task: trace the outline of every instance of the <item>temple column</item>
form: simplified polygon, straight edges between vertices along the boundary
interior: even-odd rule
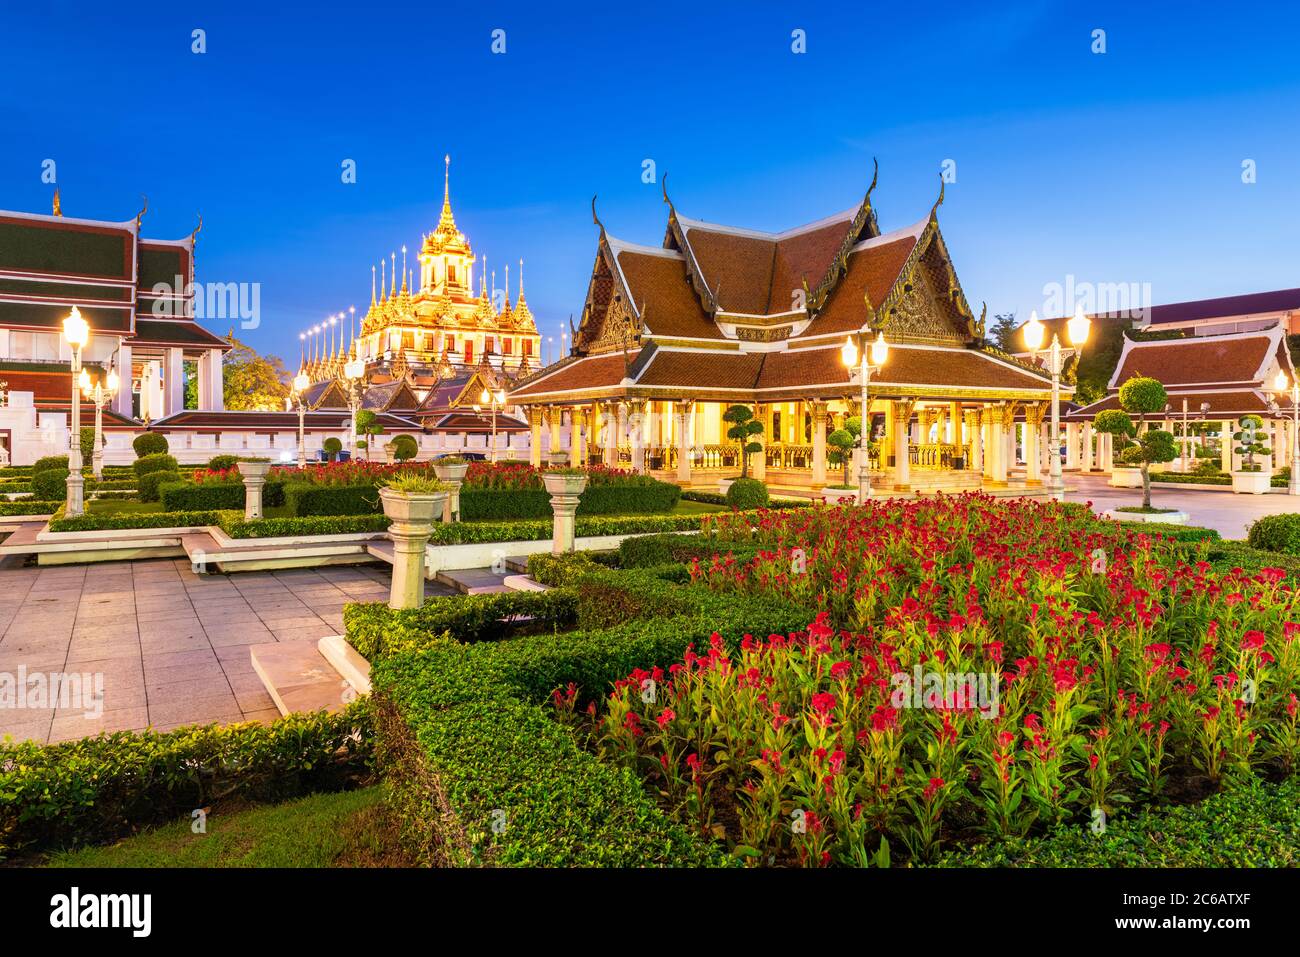
[[[990,480],[1000,483],[1007,482],[1009,458],[1008,452],[1009,440],[1007,419],[1014,415],[1014,405],[999,402],[993,409],[990,425],[991,437],[990,445],[994,451],[994,459],[991,465]]]
[[[757,403],[754,407],[755,419],[765,425],[765,431],[752,437],[751,439],[764,447],[750,456],[753,477],[761,481],[766,481],[766,448],[768,441],[770,426],[769,407]]]
[[[570,411],[570,467],[582,467],[585,463],[585,458],[583,444],[583,426],[585,411],[580,407],[573,407]]]
[[[812,453],[812,485],[816,488],[824,487],[827,477],[826,458],[827,416],[827,402],[815,399],[811,404],[813,424]]]
[[[112,408],[118,413],[129,418],[133,417],[132,364],[132,356],[131,347],[123,342],[118,349],[116,364],[120,382],[119,390],[112,402]]]
[[[1065,469],[1079,469],[1079,424],[1070,422],[1065,424],[1066,438],[1066,454]]]
[[[163,381],[164,393],[163,415],[171,415],[184,410],[184,394],[183,349],[173,347],[165,349]]]
[[[645,473],[645,450],[643,428],[645,402],[633,402],[627,416],[627,424],[630,431],[630,437],[632,453],[632,470],[640,475]]]
[[[675,403],[676,419],[677,472],[676,477],[678,484],[685,486],[690,484],[692,471],[690,433],[695,403],[689,399]]]
[[[529,407],[527,413],[530,430],[530,465],[536,468],[540,468],[542,463],[542,428],[543,410],[536,407]]]
[[[1092,427],[1090,422],[1085,421],[1082,425],[1081,430],[1082,434],[1081,463],[1080,467],[1082,472],[1090,472],[1093,468],[1094,461],[1092,444],[1093,442]]]
[[[614,460],[615,465],[620,464],[618,454],[623,444],[630,441],[628,422],[629,409],[627,403],[619,402],[617,409],[617,433],[615,443],[616,450]]]
[[[982,430],[982,408],[978,408],[969,413],[968,438],[971,450],[969,468],[975,473],[984,473]]]
[[[561,436],[562,409],[556,406],[547,407],[546,413],[548,420],[549,431],[548,442],[548,461],[552,463],[557,462],[556,455],[562,451]]]
[[[895,487],[906,488],[910,486],[910,422],[915,401],[902,400],[891,402],[891,414],[895,419]]]
[[[1220,422],[1221,434],[1221,472],[1231,472],[1233,464],[1233,454],[1232,449],[1234,444],[1233,435],[1233,425],[1228,419]]]
[[[1043,416],[1046,411],[1045,407],[1027,405],[1025,409],[1025,418],[1024,431],[1025,443],[1024,447],[1026,468],[1026,485],[1040,485],[1042,481],[1042,472],[1041,467],[1043,459],[1040,437]]]

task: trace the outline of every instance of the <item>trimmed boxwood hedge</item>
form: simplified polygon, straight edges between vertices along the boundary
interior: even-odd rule
[[[67,468],[45,468],[33,475],[31,483],[31,490],[33,495],[40,500],[49,501],[67,498],[67,480],[70,473]]]
[[[425,648],[408,643],[371,663],[376,704],[376,758],[386,774],[404,845],[422,862],[458,866],[726,866],[736,863],[719,847],[701,840],[664,816],[633,771],[610,767],[580,746],[571,732],[550,718],[547,701],[552,690],[576,683],[584,700],[593,700],[634,668],[675,662],[691,643],[702,647],[716,630],[734,648],[745,633],[802,630],[811,613],[764,595],[717,594],[689,615],[640,619],[607,629],[464,644],[425,633]],[[704,597],[701,591],[682,587],[691,602]],[[505,829],[491,827],[504,811]]]
[[[367,769],[371,753],[371,709],[369,699],[359,699],[337,714],[292,714],[267,725],[256,722],[183,728],[169,732],[120,732],[51,745],[25,743],[0,746],[0,860],[13,851],[107,842],[152,824],[162,823],[219,799],[278,800],[312,792],[338,789]]]
[[[349,516],[373,514],[382,512],[382,503],[376,486],[372,484],[344,485],[323,485],[288,481],[283,487],[284,502],[293,516]]]
[[[65,505],[65,500],[51,501],[29,500],[19,500],[15,501],[0,501],[0,515],[18,516],[23,515],[52,515]]]
[[[675,508],[681,496],[681,488],[674,484],[641,477],[637,481],[627,480],[614,484],[590,486],[580,495],[577,515],[600,515],[666,513]],[[550,519],[552,514],[549,494],[543,489],[505,489],[464,487],[460,493],[461,518],[466,521],[536,519]]]
[[[166,485],[175,484],[181,481],[179,473],[175,471],[158,470],[139,476],[137,483],[137,493],[141,502],[154,502],[160,500],[160,489]]]
[[[715,492],[700,490],[684,490],[681,495],[681,500],[717,505],[730,506],[725,495]],[[813,506],[816,502],[810,499],[779,498],[774,497],[769,500],[767,507],[771,509],[804,508]]]
[[[1247,541],[1251,547],[1296,555],[1300,555],[1300,514],[1289,513],[1261,517],[1254,522],[1249,529]]]
[[[178,528],[212,526],[219,524],[222,513],[215,511],[187,511],[182,512],[129,513],[115,514],[85,514],[74,517],[68,517],[60,513],[55,515],[49,523],[49,531],[62,532],[137,529]]]
[[[224,533],[234,539],[307,535],[327,535],[373,533],[386,531],[389,524],[387,517],[383,515],[283,517],[246,521],[242,511],[224,511],[219,514],[219,525]]]
[[[1277,785],[1251,778],[1193,805],[1155,808],[1147,807],[1134,816],[1118,815],[1108,821],[1105,833],[1097,837],[1085,826],[1061,827],[1041,838],[1014,839],[948,852],[939,859],[938,867],[1228,868],[1300,866],[1300,778],[1291,777]]]
[[[171,511],[217,509],[232,509],[243,510],[245,506],[245,488],[242,481],[230,482],[205,481],[201,483],[185,482],[164,485],[159,490],[164,509]],[[284,482],[280,480],[268,480],[263,487],[263,506],[270,508],[285,504]]]

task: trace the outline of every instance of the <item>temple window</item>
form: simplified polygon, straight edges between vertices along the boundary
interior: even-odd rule
[[[522,343],[522,355],[528,357],[532,355],[532,341],[525,339]]]
[[[472,362],[474,353],[473,342],[471,339],[467,338],[464,347],[464,360],[467,364]]]
[[[512,340],[508,338],[504,338],[502,341],[502,348],[501,350],[504,355],[512,355]]]

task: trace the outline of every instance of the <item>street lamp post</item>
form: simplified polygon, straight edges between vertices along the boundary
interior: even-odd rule
[[[84,483],[80,436],[80,390],[81,350],[88,341],[90,332],[88,325],[74,305],[69,315],[63,320],[63,332],[71,348],[71,394],[69,460],[69,473],[67,481],[66,515],[70,517],[84,514]]]
[[[882,330],[869,348],[860,348],[851,334],[840,350],[843,364],[851,370],[857,366],[860,379],[861,424],[859,436],[858,505],[865,504],[871,494],[868,454],[870,431],[869,397],[868,392],[871,373],[881,368],[888,358],[888,346]]]
[[[1300,495],[1300,381],[1291,382],[1289,392],[1292,404],[1292,418],[1290,468],[1290,475],[1288,487],[1288,493],[1293,496]],[[1274,391],[1280,395],[1287,394],[1288,377],[1280,369],[1274,381]]]
[[[94,476],[96,480],[102,479],[103,452],[103,422],[102,418],[104,406],[114,398],[119,386],[119,378],[117,373],[111,366],[104,380],[96,380],[92,385],[85,367],[81,371],[79,381],[81,394],[93,402],[96,410],[95,427],[95,435],[92,459]]]
[[[361,384],[365,371],[365,362],[358,356],[344,364],[344,373],[348,387],[349,407],[351,415],[349,452],[352,457],[356,457],[357,429],[357,415],[361,405]]]
[[[311,379],[301,370],[292,382],[293,398],[297,405],[299,421],[298,426],[298,467],[304,470],[306,465],[305,444],[305,413],[304,394],[311,384]]]
[[[1047,350],[1048,368],[1052,378],[1049,474],[1049,490],[1053,500],[1064,501],[1064,486],[1061,466],[1059,405],[1060,401],[1060,379],[1064,357],[1058,333],[1053,332],[1050,345]],[[1088,338],[1091,323],[1080,305],[1073,317],[1066,323],[1068,339],[1076,352],[1080,350]],[[1034,310],[1024,328],[1025,344],[1036,357],[1042,352],[1046,329]]]
[[[506,397],[504,390],[498,390],[494,392],[484,389],[480,396],[480,404],[490,406],[492,418],[492,444],[490,461],[494,463],[497,461],[497,413],[499,408],[504,408]],[[475,406],[476,414],[479,410],[480,406]]]

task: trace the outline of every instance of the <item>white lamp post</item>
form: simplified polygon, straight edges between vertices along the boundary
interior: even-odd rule
[[[504,408],[506,397],[504,390],[498,390],[494,392],[484,389],[480,396],[480,404],[490,406],[492,418],[492,444],[490,461],[497,462],[497,413],[499,408]],[[477,414],[480,410],[480,406],[476,405],[475,410]]]
[[[83,464],[80,440],[80,389],[81,351],[89,339],[90,332],[88,324],[81,316],[75,305],[63,322],[63,332],[71,348],[71,398],[69,454],[69,474],[67,483],[66,516],[80,516],[84,510],[84,479],[82,475]]]
[[[344,375],[347,381],[349,401],[349,407],[351,415],[349,452],[352,457],[356,457],[357,429],[357,415],[361,405],[361,384],[365,371],[365,363],[359,355],[344,364]]]
[[[93,465],[93,474],[96,480],[102,479],[103,452],[103,433],[102,416],[104,406],[114,398],[119,386],[119,376],[111,366],[104,380],[97,380],[92,385],[86,368],[81,369],[79,381],[81,394],[93,402],[96,410],[94,443],[92,459]]]
[[[1064,486],[1061,467],[1059,406],[1060,400],[1060,376],[1063,366],[1063,354],[1058,334],[1054,333],[1048,350],[1048,370],[1052,377],[1049,477],[1050,494],[1057,501],[1064,500]],[[1090,328],[1090,321],[1080,306],[1073,317],[1066,323],[1068,339],[1078,352],[1087,340]],[[1037,356],[1042,350],[1046,330],[1034,311],[1024,329],[1024,339],[1029,350]]]
[[[1289,390],[1292,406],[1292,417],[1290,471],[1288,493],[1293,496],[1300,495],[1300,382],[1291,382]],[[1280,369],[1274,381],[1274,392],[1280,395],[1287,394],[1288,376]]]
[[[300,371],[293,381],[292,385],[293,393],[292,397],[297,405],[299,417],[298,432],[298,467],[303,470],[306,466],[305,445],[305,414],[304,393],[311,386],[311,381],[304,371]]]
[[[851,370],[857,366],[860,380],[861,424],[859,439],[860,446],[858,504],[864,504],[871,495],[868,455],[868,447],[870,435],[870,422],[868,389],[871,373],[881,368],[888,358],[888,345],[881,330],[869,349],[859,347],[850,334],[841,350],[842,363]]]

